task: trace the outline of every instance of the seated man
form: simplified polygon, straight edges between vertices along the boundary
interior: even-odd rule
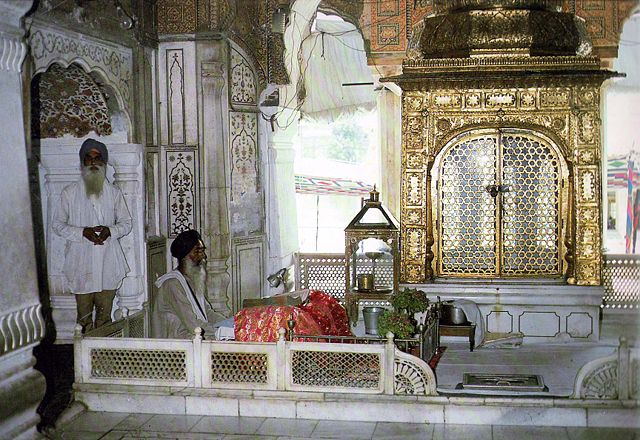
[[[199,326],[203,329],[206,337],[213,338],[216,328],[215,323],[224,320],[224,315],[214,312],[206,296],[206,280],[207,276],[205,247],[198,232],[194,230],[188,230],[179,234],[170,247],[171,254],[178,260],[177,270],[173,270],[159,278],[156,282],[159,291],[152,301],[151,308],[151,336],[155,338],[167,338],[190,339],[194,337],[194,329]]]

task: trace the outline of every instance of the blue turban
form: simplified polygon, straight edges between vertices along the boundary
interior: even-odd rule
[[[92,149],[96,149],[100,154],[105,163],[108,163],[108,152],[107,148],[105,144],[94,139],[91,138],[84,141],[81,147],[79,152],[80,160],[81,164],[84,163],[84,158]]]

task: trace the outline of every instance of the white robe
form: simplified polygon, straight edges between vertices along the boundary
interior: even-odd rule
[[[158,278],[155,284],[159,289],[151,303],[151,337],[156,338],[189,339],[194,338],[194,328],[199,327],[203,329],[207,339],[213,339],[217,328],[217,324],[225,318],[213,310],[211,305],[202,292],[196,292],[192,295],[193,291],[184,275],[176,269]]]
[[[119,240],[130,232],[132,227],[132,220],[121,190],[105,180],[102,191],[99,196],[87,197],[84,183],[82,179],[65,187],[61,194],[60,204],[54,215],[52,226],[54,233],[67,240],[63,271],[68,282],[69,290],[76,295],[119,288],[129,268]],[[102,245],[95,245],[83,236],[83,228],[101,225],[109,227],[111,235]]]

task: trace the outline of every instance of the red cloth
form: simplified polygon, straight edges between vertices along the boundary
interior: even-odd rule
[[[309,312],[314,318],[319,325],[322,331],[321,335],[344,336],[352,336],[350,329],[346,311],[338,302],[334,297],[321,291],[311,290],[308,299],[308,303],[300,306],[300,308]]]
[[[342,306],[332,296],[320,291],[311,291],[307,304],[300,306],[277,306],[271,305],[246,308],[239,311],[234,318],[234,324],[235,340],[243,342],[274,342],[278,340],[278,331],[281,327],[288,331],[287,321],[293,316],[295,322],[294,333],[301,335],[327,335],[340,336],[351,335],[346,312]]]

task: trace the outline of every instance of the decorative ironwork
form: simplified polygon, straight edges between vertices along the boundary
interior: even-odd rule
[[[168,186],[169,234],[172,238],[176,236],[181,232],[195,227],[195,211],[194,207],[195,203],[195,151],[167,151],[167,182]]]
[[[483,133],[477,131],[456,141],[443,154],[439,183],[439,246],[441,253],[439,260],[439,273],[443,275],[461,274],[514,276],[521,275],[559,275],[561,269],[559,252],[560,236],[559,213],[562,176],[559,158],[546,142],[530,133],[502,130]]]
[[[97,378],[147,379],[152,380],[166,380],[185,381],[187,376],[186,367],[186,352],[182,351],[156,350],[95,348],[91,350],[91,376]]]
[[[484,188],[496,181],[498,136],[488,135],[469,139],[461,142],[451,148],[444,157],[440,178],[439,208],[440,214],[439,246],[441,250],[439,273],[444,275],[451,274],[495,274],[497,269],[497,260],[496,237],[498,220],[496,200],[484,191]]]
[[[325,387],[339,387],[356,388],[379,389],[381,376],[381,356],[376,353],[322,352],[293,350],[291,359],[292,383],[298,385]]]
[[[264,353],[216,352],[211,352],[211,379],[213,383],[268,383],[268,355]]]

